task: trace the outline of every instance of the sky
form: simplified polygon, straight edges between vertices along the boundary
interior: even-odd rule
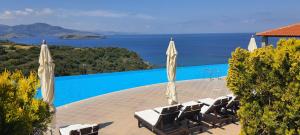
[[[53,25],[79,30],[101,32],[106,31],[147,34],[175,34],[198,33],[231,33],[258,32],[286,25],[300,22],[300,0],[245,0],[0,0],[0,24],[12,25],[25,24],[29,24],[38,22],[47,23]]]

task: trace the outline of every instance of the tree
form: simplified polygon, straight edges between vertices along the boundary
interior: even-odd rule
[[[300,134],[300,40],[294,39],[285,40],[283,39],[278,42],[277,47],[269,46],[257,49],[251,53],[244,49],[238,48],[232,53],[232,57],[229,61],[229,68],[227,80],[227,86],[234,94],[240,97],[240,108],[238,111],[238,115],[242,126],[241,133],[243,135],[262,134],[260,135],[279,134],[296,135]]]
[[[6,54],[5,48],[1,46],[0,47],[0,57],[3,53],[3,55]]]
[[[45,102],[40,99],[34,98],[37,92],[37,87],[38,89],[39,83],[36,73],[31,72],[28,77],[23,76],[22,71],[17,71],[13,73],[8,71],[4,71],[4,72],[0,74],[0,135],[28,135],[38,133],[40,133],[46,129],[47,125],[50,121],[51,117],[49,110],[49,106]]]

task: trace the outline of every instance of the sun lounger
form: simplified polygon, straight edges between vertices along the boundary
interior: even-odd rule
[[[61,127],[60,130],[60,134],[63,135],[98,135],[99,126],[96,124],[73,124],[75,125],[70,125],[65,127]]]
[[[163,135],[168,134],[183,132],[185,132],[186,129],[180,127],[176,121],[177,118],[179,113],[182,106],[183,105],[171,105],[173,106],[160,107],[152,109],[141,111],[139,112],[135,112],[134,116],[138,121],[138,126],[141,127],[143,126],[149,129],[153,132],[157,134]]]
[[[236,96],[232,94],[226,96],[229,98],[228,104],[226,106],[226,110],[225,108],[226,113],[232,116],[232,122],[238,121],[237,120],[237,111],[239,108],[239,98]]]
[[[220,126],[224,123],[227,122],[232,119],[230,116],[223,112],[229,100],[229,98],[225,96],[224,96],[214,99],[210,98],[200,99],[199,102],[204,104],[204,105],[201,110],[202,118],[204,121],[209,123],[213,125],[214,126],[217,124],[221,125]]]
[[[194,131],[193,130],[201,131],[203,130],[201,124],[201,117],[200,112],[203,105],[204,104],[193,101],[189,101],[191,102],[182,103],[182,107],[179,115],[177,121],[178,121],[186,127],[187,127],[190,133]]]
[[[200,121],[201,117],[200,119],[201,116],[199,115],[200,113],[201,107],[202,109],[203,104],[198,102],[192,101],[184,103],[181,104],[182,106],[180,113],[178,117],[178,120],[185,119],[187,119],[195,121]]]
[[[230,110],[232,113],[236,114],[236,113],[239,108],[239,98],[236,96],[232,94],[226,96],[229,98],[229,101],[227,105],[226,104],[226,108]]]
[[[70,135],[80,135],[80,131],[76,130],[71,130],[69,134]]]

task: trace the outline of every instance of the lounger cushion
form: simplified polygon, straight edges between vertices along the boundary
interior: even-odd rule
[[[183,107],[189,106],[198,105],[199,103],[195,101],[191,101],[183,103],[182,104]]]
[[[173,105],[161,107],[154,108],[155,111],[161,114],[161,112],[162,114],[164,109],[176,108],[175,111],[180,109],[182,105],[178,104],[174,105]]]
[[[226,100],[227,102],[228,98],[229,97],[227,97],[223,96],[219,97],[215,99],[210,98],[200,99],[199,101],[200,103],[204,103],[206,105],[202,107],[200,112],[203,114],[208,113],[212,106],[213,107],[215,105],[217,105],[223,101]]]
[[[218,103],[216,102],[221,102],[223,100],[228,100],[228,97],[224,96],[222,96],[215,99],[209,98],[208,98],[197,100],[201,103],[203,103],[207,105],[212,105]]]
[[[215,99],[216,100],[228,100],[228,97],[226,96],[222,96]]]
[[[206,114],[208,110],[211,106],[208,106],[204,105],[201,109],[201,111],[199,111],[203,114]]]
[[[150,124],[150,125],[155,126],[159,119],[160,115],[160,114],[153,110],[143,110],[145,111],[135,112],[135,115],[142,119]]]
[[[227,97],[236,97],[232,94],[228,94]]]
[[[70,133],[70,131],[74,130],[78,130],[84,128],[96,126],[98,124],[72,124],[74,125],[70,125],[65,127],[60,128],[60,131],[61,135],[69,135]]]
[[[199,102],[202,103],[206,104],[207,105],[213,105],[215,101],[215,99],[210,98],[206,98],[204,99],[200,99]]]
[[[182,117],[182,113],[183,114],[188,111],[187,110],[186,108],[189,107],[193,108],[191,107],[193,106],[199,105],[202,104],[195,101],[190,101],[188,102],[182,103],[182,107],[180,112],[178,116],[178,118],[181,118]],[[189,111],[192,111],[190,108]]]
[[[226,96],[230,97],[230,99],[227,105],[225,106],[228,108],[232,107],[234,104],[234,103],[238,101],[237,96],[236,96],[232,94]]]

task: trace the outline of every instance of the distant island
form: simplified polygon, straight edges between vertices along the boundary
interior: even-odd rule
[[[107,37],[103,35],[82,35],[68,34],[70,35],[65,35],[58,37],[61,39],[103,39]]]
[[[60,76],[86,74],[123,71],[149,69],[153,67],[150,64],[145,62],[137,53],[123,48],[116,48],[112,47],[102,48],[77,48],[65,46],[49,46],[51,53],[55,63],[55,76]],[[18,69],[22,71],[26,76],[32,71],[37,71],[39,65],[38,60],[40,52],[40,46],[34,46],[23,44],[19,44],[6,40],[2,40],[4,41],[0,41],[0,72],[2,72],[6,69],[12,71]]]
[[[20,34],[12,33],[8,33],[6,34],[2,34],[0,35],[0,39],[6,39],[19,38],[23,38],[34,37],[28,34]]]
[[[105,37],[104,35],[98,33],[82,31],[70,29],[68,29],[58,26],[54,26],[44,23],[33,23],[35,24],[21,25],[17,25],[13,26],[3,25],[0,24],[0,39],[4,39],[21,38],[40,37],[57,37],[63,39],[101,39]]]

